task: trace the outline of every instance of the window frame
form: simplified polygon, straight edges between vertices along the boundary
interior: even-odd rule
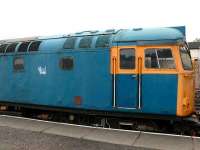
[[[5,43],[7,44],[1,44],[0,46],[4,46],[3,45],[5,46],[3,50],[5,51],[1,52],[0,51],[1,56],[3,54],[5,54],[6,50],[9,45],[10,44]]]
[[[17,43],[12,43],[8,44],[6,48],[4,53],[9,54],[17,52],[16,51],[17,46],[18,48],[19,43],[15,42]],[[7,51],[10,46],[13,46],[11,45],[15,45],[14,51],[8,51],[10,52]]]
[[[77,46],[79,46],[76,48],[81,49],[91,49],[93,46],[93,41],[95,38],[95,36],[91,35],[92,36],[89,35],[87,36],[85,36],[81,37],[79,41]],[[90,38],[91,39],[90,46],[88,47],[80,47],[81,41],[87,38]]]
[[[111,49],[111,58],[115,57],[116,59],[116,73],[119,74],[136,74],[138,69],[138,64],[137,66],[138,60],[138,48],[135,46],[120,46],[112,48]],[[127,48],[134,49],[135,51],[135,68],[133,69],[121,69],[120,66],[120,49],[129,49]],[[113,68],[114,63],[112,59],[111,61],[112,62],[111,65],[111,71]]]
[[[17,53],[25,53],[29,52],[29,47],[32,42],[30,41],[26,41],[19,43],[19,45],[17,49]],[[22,44],[25,44],[23,43],[28,43],[28,45],[26,49],[26,51],[19,51],[19,47],[20,48]]]
[[[67,37],[63,45],[63,49],[66,50],[70,50],[75,49],[77,41],[78,41],[78,37]],[[73,47],[72,48],[70,47],[71,48],[66,48],[65,46],[68,39],[71,39],[69,40],[73,39],[74,40],[73,43]]]
[[[33,52],[38,52],[41,44],[42,44],[42,40],[34,40],[36,41],[31,41],[28,47],[27,52],[33,53],[31,52],[35,53]],[[40,42],[39,46],[38,46],[37,50],[31,51],[30,50],[31,45],[34,43],[37,43],[35,42]]]
[[[178,50],[179,48],[179,54],[182,68],[184,71],[193,71],[193,65],[191,57],[191,54],[188,52],[188,48],[186,46],[183,45],[179,46]],[[185,48],[187,53],[188,53],[189,57],[190,57],[191,67],[192,68],[187,69],[186,70],[182,59],[181,52],[181,47]]]
[[[136,49],[134,48],[120,48],[119,51],[119,69],[122,70],[135,70],[136,68]],[[124,50],[129,50],[127,49],[132,50],[133,53],[132,53],[134,57],[134,62],[132,67],[134,68],[122,68],[121,64],[122,66],[121,59],[121,51]]]
[[[110,45],[112,39],[112,35],[111,34],[108,34],[104,35],[98,35],[95,42],[95,46],[94,47],[98,49],[99,48],[105,48],[103,49],[108,48],[110,47]],[[108,37],[108,41],[105,41],[109,43],[108,44],[107,46],[103,45],[105,46],[100,46],[96,44],[100,44],[98,43],[100,38],[104,37],[107,36]],[[105,44],[105,42],[103,43]]]
[[[24,57],[15,56],[17,57],[13,57],[13,65],[12,69],[13,67],[13,72],[24,72],[25,70],[25,61]],[[15,61],[18,59],[22,59],[23,61],[23,68],[19,69],[18,70],[15,66]]]
[[[172,47],[167,47],[159,46],[161,47],[157,46],[152,46],[150,47],[145,47],[143,53],[143,59],[144,57],[143,62],[143,66],[144,70],[150,70],[148,71],[152,70],[156,72],[157,71],[162,71],[160,70],[165,71],[170,71],[168,70],[173,71],[177,69],[176,60],[176,58],[174,54],[173,49]],[[149,49],[170,49],[171,51],[172,56],[174,63],[174,68],[147,68],[146,65],[146,60],[145,51]]]
[[[60,70],[65,71],[72,71],[74,68],[74,58],[71,56],[64,56],[60,58],[59,61],[59,66]],[[72,66],[69,68],[64,68],[62,64],[64,59],[68,59],[72,60]]]

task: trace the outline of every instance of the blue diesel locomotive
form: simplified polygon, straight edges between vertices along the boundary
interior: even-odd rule
[[[121,115],[127,114],[131,117],[138,117],[143,118],[147,117],[164,118],[168,117],[181,118],[190,116],[194,111],[194,81],[192,64],[185,36],[185,27],[167,27],[165,28],[139,28],[135,29],[107,30],[103,32],[97,31],[86,31],[67,35],[48,37],[37,37],[26,39],[20,39],[0,41],[0,103],[3,105],[17,106],[27,108],[56,109],[76,113],[85,112],[94,114],[103,113],[104,115],[113,114]]]

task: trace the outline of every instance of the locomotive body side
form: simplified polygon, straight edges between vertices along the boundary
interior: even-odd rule
[[[128,113],[132,115],[139,114],[143,115],[176,116],[181,117],[188,116],[194,111],[193,82],[192,70],[188,69],[184,70],[182,57],[188,57],[185,50],[181,56],[180,49],[184,44],[185,36],[181,31],[175,28],[157,28],[159,29],[123,30],[112,34],[109,47],[96,48],[95,44],[99,35],[88,35],[78,36],[73,49],[65,49],[63,46],[68,37],[41,40],[38,51],[28,52],[18,52],[18,48],[21,43],[15,48],[15,52],[11,53],[0,53],[0,82],[0,103],[20,104],[33,105],[47,107],[50,109],[55,107],[65,109],[63,110],[73,109],[78,112],[81,110],[88,110],[119,113],[124,112]],[[92,37],[90,48],[79,48],[81,40],[85,37],[89,39],[88,36]],[[22,70],[16,71],[14,67],[16,59],[20,59],[24,66]]]

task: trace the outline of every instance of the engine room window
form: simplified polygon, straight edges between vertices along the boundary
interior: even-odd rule
[[[61,69],[66,70],[72,70],[74,65],[73,60],[73,58],[69,57],[65,57],[67,58],[63,58],[61,59],[59,64]]]
[[[15,71],[20,71],[24,70],[24,59],[22,58],[14,58],[13,65],[14,72]]]
[[[171,50],[172,49],[165,49],[167,48],[162,49],[158,48],[152,48],[150,49],[145,49],[145,66],[146,68],[163,69],[175,69],[175,65]]]
[[[77,39],[76,37],[70,37],[72,38],[67,38],[64,44],[64,49],[74,49],[75,48],[75,44]]]
[[[99,48],[104,48],[109,47],[110,40],[111,36],[109,35],[102,35],[100,36],[99,36],[96,42],[96,46],[94,47]]]
[[[31,42],[25,42],[21,43],[18,49],[18,52],[27,52],[28,47],[30,43]]]
[[[6,50],[6,53],[10,53],[15,52],[15,49],[18,43],[13,43],[9,45]]]
[[[192,70],[192,64],[191,57],[189,53],[189,50],[186,49],[186,47],[180,47],[180,52],[182,63],[184,70]]]
[[[87,37],[83,37],[80,41],[79,46],[79,48],[91,48],[92,41],[93,37],[89,36],[85,36]]]
[[[36,41],[32,42],[29,48],[29,51],[38,51],[39,47],[41,43],[41,41]]]
[[[120,49],[120,69],[134,69],[135,67],[135,49],[131,48],[123,48],[125,49]]]
[[[4,53],[6,48],[7,48],[7,44],[3,44],[1,45],[0,46],[0,53]]]

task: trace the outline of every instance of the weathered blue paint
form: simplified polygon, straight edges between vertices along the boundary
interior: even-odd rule
[[[134,108],[138,107],[137,106],[138,96],[138,85],[137,76],[132,74],[126,74],[122,75],[117,75],[116,78],[116,103],[117,107]]]
[[[146,28],[148,29],[134,30],[122,30],[118,32],[114,38],[114,42],[126,42],[143,41],[155,41],[175,40],[180,40],[185,39],[185,35],[179,30],[174,28]]]
[[[142,74],[142,108],[133,110],[129,109],[113,108],[113,98],[112,75],[110,72],[110,48],[103,48],[99,49],[95,48],[95,42],[98,36],[97,34],[93,40],[91,49],[77,49],[81,37],[83,36],[79,35],[76,45],[76,49],[70,50],[63,49],[63,45],[67,37],[43,39],[38,52],[32,52],[5,54],[0,54],[0,92],[0,101],[20,103],[43,105],[52,107],[52,106],[68,108],[76,108],[97,110],[110,111],[124,111],[132,113],[145,113],[165,115],[176,115],[177,91],[177,75],[155,74]],[[170,43],[175,43],[180,40],[185,40],[184,33],[174,28],[163,28],[161,29],[123,30],[112,33],[112,41],[110,46],[115,45],[142,45],[155,43],[159,44]],[[132,80],[130,75],[117,75],[117,105],[123,107],[132,107],[137,105],[137,79]],[[73,70],[65,71],[59,68],[59,59],[70,56],[74,59],[74,66]],[[25,69],[21,72],[13,72],[13,61],[14,57],[23,57],[25,62]],[[82,100],[81,106],[74,103],[75,96],[81,96]],[[40,74],[38,69],[41,68],[46,69],[46,74]]]
[[[116,111],[137,112],[142,113],[161,114],[176,115],[177,79],[177,75],[157,75],[153,74],[145,75],[147,74],[142,75],[142,110],[137,110],[113,109],[112,104],[113,104],[112,95],[112,76],[110,73],[110,52],[107,50],[99,50],[97,51],[89,51],[91,52],[83,51],[75,52],[69,51],[57,53],[43,53],[28,55],[29,54],[18,55],[15,57],[23,57],[25,60],[25,70],[21,72],[13,72],[13,55],[5,56],[1,56],[0,63],[0,81],[2,82],[0,85],[0,100],[18,103],[35,104],[40,105],[62,107],[69,108],[94,109],[99,110]],[[119,75],[117,78],[117,105],[123,107],[131,107],[137,105],[137,79],[132,79],[131,75]],[[74,59],[74,69],[70,71],[60,70],[59,63],[60,58],[68,56],[73,57]],[[75,96],[82,96],[82,105],[76,105],[74,101]],[[39,74],[38,67],[46,68],[46,75]]]
[[[95,109],[102,109],[111,106],[112,92],[111,93],[112,87],[111,76],[109,68],[109,50],[104,50],[100,51],[92,52],[83,51],[76,53],[71,52],[53,53],[42,54],[28,55],[19,56],[25,58],[25,70],[22,72],[13,72],[12,64],[13,56],[6,56],[0,59],[0,70],[2,70],[0,73],[0,81],[5,81],[5,84],[0,84],[0,90],[4,92],[0,92],[0,99],[12,102],[22,103],[26,103],[44,105],[71,108],[77,107]],[[65,71],[59,68],[59,62],[60,58],[67,57],[68,55],[74,59],[74,69],[69,71]],[[82,96],[82,105],[80,106],[75,105],[74,100],[75,96]],[[47,75],[40,74],[38,70],[39,67],[46,68]]]
[[[142,77],[142,109],[147,112],[152,114],[156,112],[156,113],[161,114],[175,115],[176,114],[177,98],[177,94],[178,76],[175,74],[143,74]]]

